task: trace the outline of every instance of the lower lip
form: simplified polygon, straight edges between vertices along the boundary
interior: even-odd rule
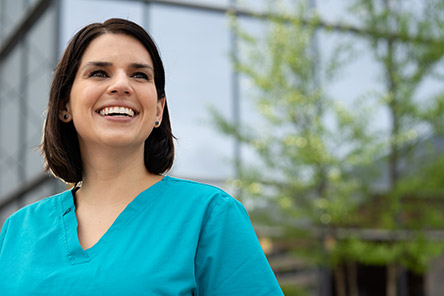
[[[106,116],[98,114],[101,115],[99,116],[109,121],[114,122],[121,122],[119,123],[129,122],[133,120],[134,119],[134,115],[133,117],[121,116],[123,117],[115,116]]]

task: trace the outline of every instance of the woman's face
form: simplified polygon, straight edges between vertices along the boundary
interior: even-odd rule
[[[136,146],[140,148],[153,129],[156,121],[161,121],[165,99],[158,100],[156,88],[154,81],[154,73],[152,59],[145,47],[136,38],[122,34],[112,34],[106,33],[93,40],[84,53],[71,90],[69,101],[66,106],[66,110],[71,114],[79,139],[80,147],[92,147],[96,146],[121,147]],[[63,120],[62,111],[59,116]]]

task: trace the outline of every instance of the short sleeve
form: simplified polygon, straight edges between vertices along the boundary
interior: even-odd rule
[[[0,233],[0,254],[2,253],[3,245],[5,240],[6,234],[9,224],[9,219],[7,219],[4,223],[2,227],[2,229]]]
[[[263,295],[283,295],[274,274],[260,245],[247,213],[242,204],[230,196],[221,194],[209,205],[201,232],[199,240],[195,263],[196,267],[196,277],[198,288],[198,295],[241,295],[245,296],[252,295],[256,296]]]

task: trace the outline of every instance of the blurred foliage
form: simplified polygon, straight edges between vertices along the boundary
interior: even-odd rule
[[[248,94],[259,115],[255,123],[244,122],[239,126],[223,117],[215,110],[211,111],[218,129],[242,142],[245,148],[257,156],[258,162],[254,164],[243,164],[238,178],[232,181],[233,185],[241,189],[244,202],[253,204],[250,210],[256,225],[271,229],[277,240],[284,238],[298,238],[292,251],[317,264],[325,264],[334,267],[349,262],[379,265],[395,264],[423,274],[431,259],[443,253],[444,242],[442,237],[432,237],[429,230],[442,230],[444,223],[444,156],[439,155],[431,138],[442,137],[444,122],[444,93],[441,89],[432,94],[420,92],[429,79],[444,80],[440,68],[444,51],[444,2],[433,0],[417,3],[422,9],[412,10],[411,1],[381,0],[352,0],[349,10],[359,24],[356,28],[348,24],[328,25],[320,18],[315,9],[310,9],[300,1],[268,1],[269,19],[261,23],[262,32],[258,35],[247,31],[236,16],[232,16],[232,26],[240,41],[240,52],[233,55],[233,62],[248,87]],[[339,40],[328,56],[319,56],[317,45],[319,28],[330,34],[351,34],[365,43],[380,71],[380,79],[375,82],[375,89],[366,91],[352,102],[346,104],[329,94],[329,85],[340,78],[347,65],[357,56],[356,45]],[[359,229],[379,229],[393,232],[386,240],[371,240],[359,235]],[[381,128],[376,123],[382,109],[391,116],[388,125]],[[355,229],[355,234],[338,238],[337,229]],[[376,190],[375,183],[380,182],[381,176],[387,179],[385,188]]]
[[[306,288],[300,287],[296,287],[289,285],[281,285],[282,290],[285,296],[305,296],[310,295],[308,290]]]

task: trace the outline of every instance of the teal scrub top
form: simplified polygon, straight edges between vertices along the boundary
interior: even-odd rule
[[[83,250],[78,240],[74,198],[71,190],[45,199],[19,210],[5,221],[0,236],[0,295],[58,295],[255,295],[283,295],[258,241],[244,207],[236,200],[221,190],[212,186],[165,176],[162,180],[142,192],[127,206],[97,243],[87,250]]]

